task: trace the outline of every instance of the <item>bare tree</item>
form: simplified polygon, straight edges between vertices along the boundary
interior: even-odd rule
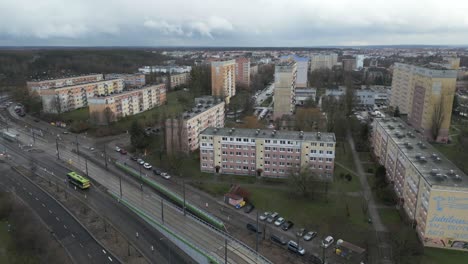
[[[304,197],[306,197],[314,192],[314,188],[315,182],[317,178],[316,174],[312,172],[308,166],[307,167],[303,167],[299,169],[291,169],[288,176],[288,181],[292,191]]]
[[[434,141],[436,141],[439,135],[440,131],[441,128],[445,118],[444,107],[444,99],[442,96],[439,101],[439,102],[434,105],[434,109],[432,117],[431,133]]]
[[[113,111],[108,107],[106,107],[104,111],[104,116],[106,124],[109,124],[114,121],[115,116]]]

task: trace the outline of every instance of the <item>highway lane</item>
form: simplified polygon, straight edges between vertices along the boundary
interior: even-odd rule
[[[0,180],[3,184],[0,187],[7,189],[13,188],[15,194],[20,196],[39,216],[50,228],[54,233],[56,237],[67,250],[76,263],[120,263],[110,252],[100,246],[83,227],[54,200],[41,190],[27,180],[22,176],[13,172],[9,166],[5,164],[0,164]]]

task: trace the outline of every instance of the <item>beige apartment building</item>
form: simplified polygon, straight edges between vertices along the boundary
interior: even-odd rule
[[[38,80],[28,81],[27,84],[29,91],[36,91],[40,96],[42,90],[56,88],[81,84],[101,81],[105,79],[102,74],[91,74],[89,75],[75,76],[63,78],[56,79]]]
[[[273,103],[274,101],[273,112],[273,119],[281,118],[284,115],[293,115],[295,108],[295,91],[297,71],[296,64],[293,60],[286,60],[288,61],[283,61],[275,65],[275,81]]]
[[[250,58],[243,57],[239,57],[235,59],[236,63],[236,85],[241,84],[248,88],[249,86],[250,88]]]
[[[170,78],[171,88],[172,90],[175,87],[187,84],[190,78],[190,72],[187,72],[185,73],[171,74]]]
[[[380,164],[386,167],[386,178],[393,188],[398,198],[398,202],[414,225],[418,236],[425,246],[468,251],[468,177],[459,169],[438,151],[427,142],[414,129],[398,118],[385,118],[383,119],[375,119],[373,125],[372,141],[373,151]]]
[[[310,55],[311,59],[311,62],[310,71],[312,71],[320,69],[332,69],[337,63],[338,59],[338,55],[334,53],[330,53],[332,54],[312,54]]]
[[[225,102],[218,98],[210,96],[205,96],[203,97],[195,98],[195,105],[191,110],[184,112],[180,118],[176,119],[166,119],[166,148],[168,153],[179,152],[188,153],[197,150],[199,147],[199,136],[200,132],[209,127],[213,127],[220,128],[224,127],[225,115]]]
[[[200,134],[200,167],[202,172],[229,174],[270,177],[277,178],[285,178],[292,173],[306,168],[316,174],[318,178],[325,180],[332,180],[334,168],[336,138],[333,133],[290,131],[281,131],[261,129],[217,128],[209,127]]]
[[[124,87],[123,79],[114,79],[112,80],[107,80],[89,83],[68,86],[56,88],[43,89],[40,94],[43,106],[43,111],[46,113],[60,113],[69,111],[88,106],[88,100],[92,97],[109,95],[113,93],[117,93],[122,91]]]
[[[453,99],[455,94],[457,71],[444,68],[437,66],[427,66],[423,67],[400,63],[395,63],[393,74],[392,89],[391,93],[390,106],[399,108],[401,114],[408,114],[408,122],[415,128],[421,131],[427,139],[445,142],[448,140],[448,134],[451,118]],[[434,124],[440,127],[437,138],[434,138],[435,133],[433,129]],[[433,121],[439,119],[439,121]]]
[[[165,84],[158,84],[130,90],[100,96],[96,96],[88,99],[90,118],[93,123],[101,125],[105,125],[109,123],[117,120],[122,117],[134,115],[164,104],[166,101],[166,89]]]
[[[224,61],[213,61],[211,64],[211,70],[212,92],[212,96],[219,97],[223,97],[226,103],[229,104],[230,98],[236,94],[236,64],[235,60],[228,60]]]

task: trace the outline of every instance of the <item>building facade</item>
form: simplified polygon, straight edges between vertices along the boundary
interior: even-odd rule
[[[178,86],[185,85],[187,84],[190,78],[190,72],[187,72],[185,73],[172,74],[170,77],[171,90]]]
[[[308,86],[308,75],[310,62],[309,58],[297,56],[298,55],[289,55],[285,56],[282,56],[280,59],[281,61],[292,60],[296,62],[297,74],[296,83],[296,87],[304,88]]]
[[[208,96],[195,98],[195,107],[189,111],[184,112],[180,118],[176,119],[166,119],[166,148],[168,153],[179,152],[188,153],[197,150],[199,147],[199,133],[209,127],[213,127],[220,128],[224,127],[225,115],[225,102],[214,97]]]
[[[93,97],[98,96],[104,96],[123,91],[124,87],[124,83],[123,79],[114,79],[112,80],[107,80],[83,84],[41,90],[40,96],[42,101],[43,109],[44,113],[60,113],[69,111],[88,106],[88,100]]]
[[[274,93],[273,100],[274,104],[273,109],[273,119],[281,118],[284,115],[293,115],[295,108],[295,92],[297,71],[296,62],[289,60],[278,63],[275,66],[275,76]]]
[[[310,71],[312,71],[320,69],[332,69],[337,63],[338,59],[338,55],[334,53],[330,53],[332,54],[311,54],[311,62]]]
[[[202,172],[243,175],[285,178],[292,173],[306,168],[317,175],[319,179],[331,180],[333,176],[335,153],[335,135],[331,133],[288,131],[262,130],[258,129],[220,128],[209,127],[200,134],[200,166]]]
[[[356,59],[352,58],[354,59],[343,59],[342,62],[343,70],[346,72],[352,71],[356,69],[357,64],[355,63],[357,62]]]
[[[112,74],[107,74],[105,75],[105,79],[122,79],[124,80],[125,88],[137,88],[142,87],[146,85],[145,74],[141,73],[128,74],[122,73],[124,74],[118,73],[110,73]]]
[[[398,199],[399,204],[403,209],[416,228],[417,235],[425,246],[468,251],[468,177],[426,141],[412,128],[406,125],[402,120],[394,118],[375,119],[373,124],[372,141],[373,151],[379,163],[385,167],[387,180],[393,188]]]
[[[211,64],[211,72],[212,92],[212,96],[219,97],[223,97],[228,105],[230,100],[230,98],[236,94],[236,64],[235,60],[228,60],[224,61],[213,61]]]
[[[138,69],[138,71],[145,74],[156,73],[181,73],[190,72],[192,68],[191,66],[176,66],[164,65],[162,66],[144,66]]]
[[[243,57],[239,57],[235,59],[236,63],[236,85],[240,84],[246,87],[250,87],[250,58]]]
[[[165,84],[158,84],[126,91],[100,96],[96,96],[88,99],[90,118],[93,123],[101,125],[106,125],[111,122],[115,121],[122,117],[134,115],[164,104],[166,101],[166,89]]]
[[[390,105],[395,108],[398,107],[401,114],[408,114],[408,122],[413,126],[423,132],[426,138],[445,143],[448,139],[448,132],[451,120],[453,98],[455,94],[457,71],[438,67],[423,67],[400,63],[395,63],[393,74],[392,87]],[[435,133],[432,131],[435,126],[439,126],[437,138],[434,137]],[[436,121],[438,114],[443,117],[441,121]]]
[[[81,84],[102,81],[104,79],[102,74],[89,74],[91,75],[76,76],[56,79],[44,80],[40,80],[28,81],[27,84],[29,91],[36,91],[40,96],[41,90],[56,88]]]
[[[304,105],[308,100],[314,100],[315,102],[316,96],[316,89],[314,88],[296,88],[295,91],[295,104],[298,106]]]

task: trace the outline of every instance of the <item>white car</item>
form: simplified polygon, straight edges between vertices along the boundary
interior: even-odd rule
[[[151,169],[152,167],[153,166],[148,163],[144,163],[143,166],[145,169]]]
[[[160,174],[163,178],[168,179],[172,178],[171,177],[170,175],[165,172],[163,172]]]
[[[263,214],[259,216],[259,219],[262,221],[266,220],[271,214],[271,212],[264,212]]]
[[[285,219],[283,217],[279,217],[274,223],[275,226],[281,226],[285,221]]]
[[[322,242],[322,247],[327,248],[331,245],[333,244],[334,240],[335,239],[331,236],[327,236]]]
[[[120,147],[116,146],[115,149],[116,152],[120,152],[121,148],[120,150]]]

